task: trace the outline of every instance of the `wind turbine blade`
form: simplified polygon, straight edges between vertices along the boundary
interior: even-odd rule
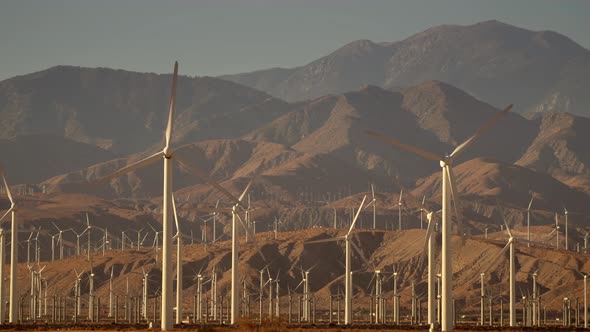
[[[400,188],[400,193],[403,189],[403,193],[404,191],[406,195],[406,201],[407,201],[409,197],[409,200],[417,205],[419,205],[419,201],[420,202],[411,192],[411,191],[402,184],[397,177],[393,177],[393,180],[396,185]]]
[[[362,252],[358,246],[351,240],[349,239],[350,242],[355,251],[356,251],[368,268],[372,268],[373,270],[375,269],[374,265],[369,262],[364,256]]]
[[[304,280],[302,280],[297,286],[297,287],[293,289],[294,293],[304,282]]]
[[[0,222],[1,221],[15,209],[12,207],[0,218]]]
[[[376,273],[373,273],[373,275],[369,283],[368,284],[367,289],[368,291],[371,287],[376,277]],[[374,293],[374,289],[371,289],[371,297]]]
[[[450,155],[451,158],[453,158],[460,154],[461,152],[474,143],[477,138],[487,131],[497,123],[501,117],[502,117],[512,109],[513,105],[511,104],[503,110],[496,113],[486,122],[481,126],[477,130],[473,135],[464,142],[455,148],[455,149]]]
[[[183,166],[192,171],[196,176],[200,178],[207,183],[212,186],[225,196],[230,199],[233,204],[237,204],[245,208],[238,198],[237,198],[224,188],[218,183],[212,179],[203,171],[196,167],[190,162],[186,159],[177,153],[176,153],[174,158]]]
[[[508,250],[510,245],[510,241],[508,241],[508,243],[494,256],[492,260],[484,270],[483,273],[487,273],[499,258]]]
[[[162,157],[162,152],[158,152],[154,154],[139,161],[128,166],[122,168],[108,175],[93,181],[94,184],[101,184],[111,180],[125,174],[152,164],[161,159]]]
[[[53,226],[59,231],[62,232],[62,230],[53,222],[52,221]]]
[[[388,144],[393,145],[406,151],[411,152],[430,160],[439,161],[443,159],[442,157],[429,152],[425,151],[413,146],[405,144],[393,138],[385,136],[375,132],[371,131],[367,131],[367,134],[379,140]]]
[[[453,203],[454,212],[457,219],[458,232],[464,242],[463,235],[464,237],[462,216],[456,187],[454,174],[452,169],[450,166],[446,168],[450,186],[451,195]]]
[[[254,175],[248,183],[246,187],[240,196],[238,200],[241,202],[245,196],[248,192],[251,186],[259,175],[262,169],[262,166],[265,161],[265,159],[264,158],[256,169]]]
[[[316,266],[317,268],[318,263],[315,263],[314,265],[307,270],[307,272],[311,272]]]
[[[430,239],[434,230],[434,223],[432,220],[433,213],[431,212],[430,211],[427,215],[428,225],[427,227],[425,240],[424,247],[424,255],[428,254],[427,253],[429,239]]]
[[[362,211],[364,203],[366,199],[366,195],[364,195],[363,199],[357,211],[356,215],[355,215],[352,223],[347,234],[348,235],[350,234],[354,227],[359,216],[361,211]]]
[[[2,177],[5,189],[6,189],[6,193],[8,197],[11,204],[14,204],[14,202],[12,194],[10,188],[8,184],[5,176],[3,172],[2,173]]]
[[[178,219],[176,207],[174,194],[172,192],[172,204],[174,216],[175,223],[177,232],[176,234],[180,234],[180,231]],[[146,235],[147,237],[147,234]]]
[[[371,184],[371,190],[373,202],[375,199],[375,197],[374,186],[375,185]]]
[[[507,223],[505,218],[503,209],[498,202],[497,206],[500,211],[501,216],[504,224],[506,228],[506,230],[509,236],[510,237],[512,238],[513,236],[509,227]]]
[[[366,205],[365,205],[363,209],[367,209],[368,208],[376,202],[373,200],[371,201]]]
[[[173,121],[175,104],[176,92],[177,79],[178,71],[178,63],[179,62],[175,61],[172,82],[171,95],[170,99],[169,108],[168,121],[165,134],[165,146],[164,151],[167,151],[170,145],[173,127]]]
[[[337,238],[321,239],[322,240],[307,241],[303,243],[305,244],[315,244],[322,243],[335,242],[343,240],[342,236]]]
[[[249,233],[248,236],[252,235],[249,232],[246,226],[238,213],[236,213],[236,216],[245,232],[248,232]]]
[[[232,212],[232,209],[230,208],[215,208],[203,207],[199,207],[197,208],[191,208],[191,210],[196,211],[213,213],[216,212]]]
[[[527,210],[530,210],[534,199],[534,193],[531,197],[531,199],[528,206]]]
[[[403,187],[400,191],[399,199],[398,201],[398,205],[401,205],[402,203],[403,191]]]

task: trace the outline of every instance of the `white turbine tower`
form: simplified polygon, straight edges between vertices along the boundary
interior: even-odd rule
[[[395,139],[370,131],[368,131],[368,134],[384,142],[431,160],[439,162],[442,169],[441,181],[442,197],[442,260],[441,264],[442,268],[441,317],[441,331],[451,331],[454,329],[453,320],[452,276],[451,253],[451,228],[449,215],[451,197],[455,202],[455,208],[457,211],[457,194],[452,166],[454,161],[464,150],[470,146],[484,133],[488,130],[504,115],[511,110],[512,105],[510,105],[503,110],[497,113],[493,116],[477,130],[474,134],[461,144],[456,147],[450,155],[443,156],[428,152],[410,145],[405,144]],[[462,234],[462,223],[459,214],[456,213],[458,221],[460,234]]]
[[[113,282],[114,266],[111,266],[111,271],[109,281],[109,306],[108,317],[113,317],[113,301],[114,297]]]
[[[5,300],[4,302],[5,294],[4,280],[5,276],[4,272],[5,258],[5,251],[4,253],[5,245],[5,234],[4,230],[0,227],[0,325],[4,324],[5,318]]]
[[[18,250],[18,236],[16,215],[18,210],[5,176],[3,169],[0,168],[0,173],[2,177],[6,193],[9,199],[11,206],[7,212],[0,218],[1,222],[7,215],[11,214],[11,256],[9,292],[9,323],[17,323],[18,319],[17,288],[18,287],[17,278]]]
[[[354,243],[352,243],[350,235],[363,208],[366,198],[366,194],[357,210],[350,227],[346,235],[339,237],[319,240],[306,242],[307,244],[324,243],[328,242],[345,241],[345,308],[345,312],[344,325],[350,325],[352,321],[352,297],[351,264],[351,244],[358,252],[358,249]]]
[[[174,194],[172,194],[172,204],[174,217],[176,228],[176,233],[173,238],[177,241],[176,269],[177,273],[177,278],[176,309],[176,324],[181,324],[183,315],[182,305],[183,291],[183,281],[182,258],[182,235],[180,230],[178,217],[175,203]]]
[[[428,301],[427,306],[427,320],[431,332],[437,330],[435,313],[436,315],[436,299],[434,282],[435,274],[435,247],[436,247],[434,227],[433,212],[427,210],[423,207],[422,209],[427,213],[426,215],[428,223],[426,234],[424,252],[426,252],[428,258],[427,269],[427,291],[428,295],[427,298]]]

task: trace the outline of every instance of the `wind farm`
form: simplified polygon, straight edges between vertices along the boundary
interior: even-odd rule
[[[590,212],[590,103],[583,88],[590,66],[590,50],[563,34],[490,20],[476,23],[431,26],[393,41],[354,40],[306,64],[214,75],[193,72],[196,60],[176,47],[165,47],[164,58],[150,69],[131,70],[92,66],[61,65],[0,79],[0,325],[6,330],[247,330],[427,330],[431,331],[528,329],[551,330],[588,329],[588,296]],[[129,52],[138,52],[129,42]]]

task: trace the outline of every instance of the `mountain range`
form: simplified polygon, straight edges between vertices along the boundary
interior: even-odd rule
[[[364,196],[374,206],[361,210],[354,241],[362,243],[363,252],[380,270],[401,272],[403,300],[409,299],[411,279],[416,281],[420,292],[425,286],[421,269],[425,219],[420,209],[440,210],[440,165],[374,139],[366,134],[369,129],[442,156],[470,137],[479,126],[510,103],[515,107],[453,164],[468,251],[454,238],[455,293],[463,311],[477,310],[479,272],[490,265],[490,286],[495,294],[503,294],[508,277],[506,260],[491,261],[491,254],[505,244],[502,215],[517,236],[526,237],[527,207],[533,196],[530,214],[534,246],[517,245],[517,283],[525,290],[532,271],[538,271],[544,300],[550,310],[559,310],[563,297],[581,289],[579,271],[587,271],[587,254],[551,249],[563,232],[564,211],[568,209],[570,250],[585,242],[590,224],[590,124],[587,93],[590,53],[566,37],[553,32],[533,32],[493,21],[467,26],[439,26],[392,44],[357,40],[306,66],[216,77],[179,77],[173,140],[175,150],[238,196],[260,165],[261,173],[248,195],[249,215],[258,233],[278,227],[278,241],[271,233],[259,234],[255,244],[242,242],[240,266],[248,283],[256,282],[257,269],[267,264],[258,253],[260,249],[288,286],[299,283],[297,267],[317,265],[312,292],[324,299],[340,289],[343,269],[337,262],[342,253],[335,243],[314,248],[305,241],[337,235],[339,231],[326,228],[346,228]],[[87,239],[98,244],[108,229],[114,248],[126,232],[135,245],[148,246],[162,218],[162,165],[158,163],[98,186],[92,181],[162,149],[171,76],[103,68],[57,67],[0,81],[0,161],[18,202],[18,218],[30,239],[38,231],[40,246],[49,248],[58,228],[65,229],[66,257],[74,252],[76,236],[91,225]],[[209,213],[214,205],[228,206],[227,199],[184,168],[175,167],[173,181],[180,228],[187,244],[217,235],[216,244],[196,244],[185,251],[184,271],[219,268],[221,287],[228,285],[230,214],[218,213],[213,227]],[[107,294],[107,276],[114,271],[116,292],[122,292],[126,278],[139,285],[139,271],[148,268],[151,275],[158,276],[157,250],[140,249],[136,251],[108,252],[93,259],[99,294]],[[80,257],[50,263],[43,274],[56,289],[66,292],[74,277],[70,269],[88,270],[88,263]],[[362,272],[355,276],[355,291],[361,304],[372,275]],[[193,288],[192,276],[185,274],[184,289]],[[10,204],[2,189],[0,212]],[[29,274],[24,264],[20,265],[22,285]],[[42,250],[41,260],[50,260],[50,250]],[[354,253],[355,269],[363,264]],[[378,230],[367,230],[374,220]],[[395,232],[399,219],[403,229]],[[157,276],[150,287],[156,290]]]
[[[287,101],[296,101],[316,98],[328,94],[337,94],[358,89],[361,85],[370,84],[386,88],[409,87],[428,80],[439,80],[457,87],[497,107],[510,103],[516,104],[516,111],[530,115],[546,112],[565,112],[588,116],[590,112],[590,98],[585,90],[590,76],[590,52],[564,35],[550,31],[531,31],[496,21],[487,21],[467,26],[451,25],[436,26],[397,42],[375,42],[368,40],[359,40],[349,43],[329,54],[300,67],[290,68],[274,68],[239,74],[220,76],[225,79],[255,88]]]
[[[400,184],[437,204],[439,192],[439,165],[375,140],[365,133],[369,129],[443,156],[470,136],[484,121],[512,101],[522,113],[532,108],[523,106],[524,94],[501,100],[474,90],[484,85],[497,92],[504,73],[517,72],[520,80],[537,81],[524,75],[535,68],[566,55],[580,62],[588,52],[567,38],[553,33],[532,32],[493,21],[467,26],[435,27],[401,42],[376,44],[367,41],[351,43],[319,63],[330,63],[330,71],[338,71],[339,88],[331,88],[328,79],[295,83],[298,87],[308,86],[313,93],[295,98],[284,96],[289,102],[244,85],[213,77],[179,77],[173,144],[182,154],[232,191],[239,193],[262,161],[262,174],[252,190],[253,204],[260,206],[260,217],[272,218],[273,213],[292,220],[290,229],[328,218],[331,206],[343,208],[358,193],[368,193],[372,183],[383,200],[392,204],[379,208],[381,219],[396,213]],[[54,195],[90,194],[110,200],[131,200],[147,214],[157,213],[161,200],[161,164],[116,179],[103,186],[90,186],[89,182],[162,149],[170,76],[110,69],[60,66],[0,82],[0,146],[4,165],[11,183],[32,184]],[[512,210],[510,223],[522,224],[522,210],[533,193],[540,222],[551,223],[553,213],[567,206],[580,224],[586,223],[590,196],[590,155],[584,145],[589,140],[590,118],[566,112],[573,109],[551,108],[530,119],[517,112],[510,113],[456,161],[458,185],[472,222],[472,232],[481,231],[481,225],[487,223],[497,200]],[[175,171],[175,189],[179,198],[211,205],[223,197],[180,166]],[[388,61],[406,72],[386,71],[406,79],[360,80],[354,84],[343,78],[365,77],[351,74],[357,64],[373,65],[387,52]],[[442,78],[433,67],[423,68],[421,61],[446,58],[455,51],[455,62]],[[474,70],[488,61],[494,53],[498,65],[510,63],[514,69]],[[452,75],[459,86],[478,81],[464,90],[447,82]],[[458,75],[466,65],[475,76]],[[239,76],[223,78],[263,88],[235,78]],[[474,42],[487,51],[475,53]],[[77,217],[74,210],[68,217],[73,222]],[[400,56],[414,50],[403,62]],[[104,203],[97,203],[97,210],[104,210]],[[276,80],[272,85],[277,88],[284,84]],[[375,59],[365,62],[368,53]],[[521,62],[507,61],[517,57]],[[359,70],[367,75],[375,72]]]

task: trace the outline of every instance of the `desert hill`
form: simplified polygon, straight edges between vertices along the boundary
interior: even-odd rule
[[[318,309],[326,307],[329,294],[336,295],[342,291],[343,273],[342,246],[336,243],[306,244],[305,241],[330,237],[342,234],[342,230],[314,229],[294,232],[280,232],[276,241],[271,233],[258,233],[255,243],[240,242],[240,273],[245,277],[248,293],[258,294],[259,270],[268,264],[269,274],[280,279],[281,304],[286,307],[288,290],[300,295],[302,289],[295,289],[300,281],[300,269],[312,269],[310,273],[310,285],[312,293],[319,298]],[[425,230],[385,231],[356,230],[353,234],[353,240],[362,249],[361,253],[354,252],[352,261],[354,273],[353,284],[355,305],[368,306],[373,272],[377,268],[384,272],[386,280],[383,287],[385,296],[392,297],[392,281],[388,276],[394,270],[398,272],[402,306],[409,306],[411,282],[416,282],[418,295],[422,297],[426,289],[422,252]],[[82,274],[82,301],[85,302],[88,291],[88,272],[92,264],[98,296],[102,298],[105,306],[108,298],[109,278],[112,269],[114,292],[122,302],[128,281],[130,296],[141,295],[141,278],[144,271],[149,274],[148,295],[151,299],[158,294],[160,283],[160,254],[151,247],[124,251],[117,250],[107,251],[105,255],[95,255],[90,263],[82,257],[53,262],[42,262],[47,268],[42,272],[50,287],[48,296],[71,296],[76,271]],[[582,277],[577,271],[585,272],[589,269],[587,255],[544,247],[528,247],[519,243],[516,247],[517,288],[524,292],[531,289],[531,274],[536,271],[543,301],[551,315],[558,313],[563,296],[575,297],[582,289]],[[505,234],[498,232],[490,235],[488,240],[478,237],[468,238],[462,247],[458,238],[454,238],[453,245],[455,249],[453,264],[455,297],[462,313],[471,314],[477,311],[479,304],[479,274],[486,269],[488,289],[494,297],[502,295],[506,301],[508,294],[508,260],[506,255],[493,260],[494,256],[503,246],[506,240]],[[209,278],[214,268],[218,274],[219,295],[226,296],[229,289],[230,257],[231,246],[228,241],[211,244],[185,245],[183,264],[184,306],[190,313],[196,289],[196,276],[199,272]],[[23,293],[27,292],[29,274],[24,263],[19,268],[19,277]],[[205,286],[204,296],[209,297],[210,286]],[[369,261],[370,267],[363,263],[360,253]],[[515,229],[515,234],[521,234],[523,229]]]
[[[167,118],[166,111],[170,96],[170,75],[160,75],[102,68],[85,68],[66,66],[58,66],[39,72],[12,78],[0,82],[0,137],[5,139],[20,135],[50,134],[93,145],[117,153],[127,154],[139,152],[161,141]],[[287,104],[262,92],[226,81],[208,77],[192,77],[180,76],[176,102],[176,131],[174,139],[179,144],[194,142],[198,140],[222,138],[236,138],[263,124],[288,108]]]

